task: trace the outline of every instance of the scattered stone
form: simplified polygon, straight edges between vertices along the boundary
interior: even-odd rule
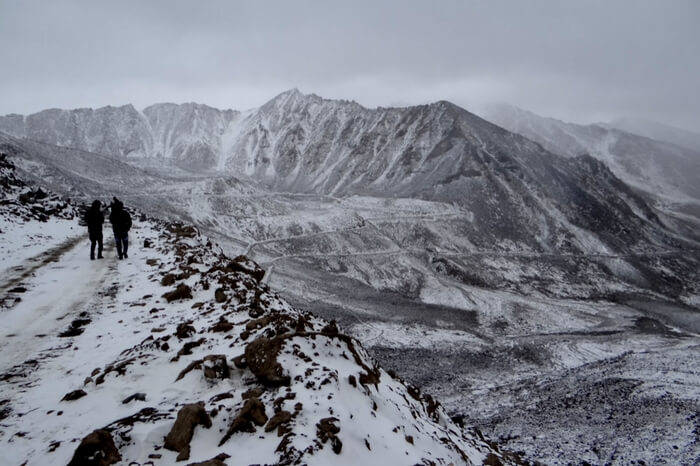
[[[220,287],[215,290],[215,295],[214,295],[216,303],[222,303],[226,301],[227,300],[227,296],[224,288]]]
[[[144,239],[143,247],[146,248],[150,248],[152,247],[152,243],[151,243],[150,239],[146,238],[147,239]]]
[[[483,465],[488,466],[503,466],[503,464],[499,458],[498,456],[493,453],[489,453],[486,457],[483,462]]]
[[[265,272],[259,265],[244,255],[240,255],[235,258],[228,264],[228,268],[234,271],[242,272],[251,276],[258,282],[259,282],[264,278]]]
[[[322,328],[321,333],[327,334],[330,335],[335,335],[339,334],[339,330],[337,326],[337,324],[335,320],[331,320],[331,322],[326,325]]]
[[[188,322],[184,322],[177,325],[176,331],[175,335],[180,339],[188,338],[196,333],[196,329]]]
[[[270,339],[264,337],[260,337],[255,340],[246,346],[245,353],[246,362],[249,368],[262,384],[271,387],[275,387],[290,384],[290,377],[285,375],[282,367],[276,359],[282,347],[282,339],[278,337]]]
[[[81,398],[87,395],[87,393],[81,389],[79,389],[68,393],[60,400],[63,401],[73,401]]]
[[[213,380],[230,378],[230,372],[225,355],[208,355],[203,358],[203,372],[206,379]]]
[[[175,274],[169,273],[165,275],[164,275],[161,280],[161,285],[164,286],[170,286],[174,284],[176,280]]]
[[[162,296],[168,301],[166,302],[171,302],[177,300],[192,299],[191,288],[187,284],[181,283],[176,288],[176,289],[166,293]]]
[[[219,321],[213,326],[211,327],[210,331],[215,332],[227,332],[233,329],[234,325],[230,322],[226,320],[224,316],[221,316]]]
[[[141,401],[145,401],[146,399],[146,394],[144,393],[135,393],[125,398],[122,402],[122,404],[127,404],[134,400]]]
[[[224,392],[216,395],[212,397],[209,401],[211,403],[215,403],[224,399],[227,399],[235,397],[232,393],[228,392]]]
[[[270,432],[277,428],[289,423],[293,417],[291,412],[283,410],[278,412],[270,418],[265,428],[265,432]],[[278,436],[283,435],[281,428],[278,432]]]
[[[114,443],[109,431],[105,430],[96,430],[83,439],[74,454],[68,466],[107,466],[116,463],[122,459]]]
[[[330,441],[334,453],[340,454],[342,447],[342,443],[337,435],[340,431],[340,427],[334,424],[340,420],[335,417],[329,417],[320,420],[317,424],[317,438],[324,444],[328,441]]]
[[[193,361],[180,372],[175,381],[179,381],[180,380],[188,373],[195,369],[197,369],[201,368],[202,362],[202,360],[197,360]]]
[[[189,459],[190,449],[190,442],[193,436],[195,427],[200,424],[206,428],[210,428],[212,424],[210,418],[206,412],[203,403],[185,404],[179,411],[175,422],[165,439],[164,447],[169,450],[178,452],[177,461],[181,461]]]
[[[232,421],[230,426],[226,434],[219,444],[219,446],[223,445],[234,433],[245,432],[254,433],[256,430],[255,425],[259,426],[263,426],[268,420],[263,403],[256,397],[250,397],[245,403],[243,407]]]
[[[182,348],[178,353],[174,360],[178,360],[179,356],[186,355],[192,355],[192,349],[196,347],[200,346],[206,342],[206,338],[203,337],[198,340],[185,343]]]
[[[224,461],[231,456],[225,453],[221,453],[214,458],[204,461],[205,462],[190,463],[186,466],[228,466]]]

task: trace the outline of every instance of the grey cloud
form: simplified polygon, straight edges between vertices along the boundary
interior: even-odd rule
[[[4,71],[0,76],[0,113],[27,113],[51,106],[70,107],[133,103],[139,108],[157,101],[198,101],[219,107],[248,108],[291,86],[330,97],[354,99],[369,106],[448,99],[473,110],[489,101],[508,101],[542,113],[578,121],[590,120],[603,116],[640,115],[700,130],[700,97],[696,83],[700,81],[700,3],[693,1],[658,2],[646,1],[460,1],[446,0],[439,2],[398,1],[192,2],[179,1],[119,2],[63,1],[0,2],[0,41],[8,45],[0,49]]]

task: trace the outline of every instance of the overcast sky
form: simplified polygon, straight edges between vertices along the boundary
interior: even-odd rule
[[[600,121],[623,115],[649,118],[700,132],[700,0],[508,1],[275,1],[66,1],[0,0],[0,114],[35,112],[48,107],[75,108],[133,103],[139,109],[156,102],[199,102],[222,108],[249,109],[292,87],[325,97],[352,99],[366,106],[419,104],[444,98],[475,112],[488,102],[508,102],[544,115],[580,122]]]

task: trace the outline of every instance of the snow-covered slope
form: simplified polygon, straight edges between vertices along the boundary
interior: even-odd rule
[[[101,464],[171,464],[183,460],[216,464],[474,464],[517,461],[516,456],[496,451],[475,432],[462,432],[444,413],[438,402],[380,368],[357,340],[341,333],[335,325],[293,308],[261,281],[263,270],[243,256],[230,260],[193,227],[140,218],[132,232],[129,260],[117,261],[108,241],[105,260],[88,261],[85,232],[63,227],[76,211],[67,202],[62,210],[35,217],[36,204],[18,199],[25,187],[15,176],[13,164],[4,155],[0,161],[0,177],[4,185],[1,222],[5,252],[23,259],[3,272],[2,292],[8,295],[1,308],[3,345],[0,349],[0,464],[85,464],[89,457],[103,457]],[[30,231],[42,220],[41,228],[56,246],[26,250],[23,239],[6,233],[12,230]]]
[[[641,191],[673,201],[700,203],[700,151],[658,141],[610,127],[599,125],[578,125],[536,115],[528,111],[508,105],[494,105],[484,113],[485,118],[509,130],[522,135],[539,143],[552,152],[571,157],[586,153],[604,162],[622,180]]]
[[[622,117],[614,120],[606,124],[600,124],[605,125],[649,138],[670,143],[687,148],[696,152],[700,152],[700,134],[694,132],[660,123],[655,121],[644,119],[628,117]]]

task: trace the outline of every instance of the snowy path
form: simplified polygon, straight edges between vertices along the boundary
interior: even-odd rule
[[[84,312],[89,315],[103,295],[103,290],[108,277],[116,271],[116,264],[114,256],[111,252],[112,242],[106,242],[105,255],[106,259],[91,261],[87,258],[89,251],[84,236],[67,240],[59,246],[31,259],[27,260],[21,274],[2,284],[4,290],[21,281],[22,286],[28,290],[20,295],[21,301],[9,309],[1,312],[0,335],[4,344],[0,347],[0,373],[4,373],[11,368],[29,359],[35,358],[40,353],[48,348],[65,343],[57,334],[70,326],[71,321],[77,318]]]

